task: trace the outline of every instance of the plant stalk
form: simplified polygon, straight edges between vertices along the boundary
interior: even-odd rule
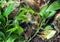
[[[35,33],[27,42],[30,42],[37,34],[42,27],[42,26],[45,21],[45,20],[46,19],[42,20],[41,25],[40,23],[39,27]]]

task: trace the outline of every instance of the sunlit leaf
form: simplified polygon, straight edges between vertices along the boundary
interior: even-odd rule
[[[49,18],[53,16],[54,14],[55,16],[56,11],[48,11],[46,10],[50,7],[46,6],[44,7],[43,7],[39,14],[44,18],[47,19],[45,18]]]
[[[12,28],[6,31],[7,32],[13,32],[17,30],[17,28]]]
[[[56,1],[54,2],[48,7],[47,11],[54,11],[60,9],[60,1]]]
[[[44,30],[49,30],[54,29],[49,25],[47,26],[46,26]]]
[[[31,12],[29,13],[34,14],[34,10],[30,9],[32,8],[26,7],[22,7],[24,8],[19,9],[26,12]]]
[[[55,15],[56,11],[53,11],[46,17],[49,18]]]
[[[24,31],[24,29],[23,28],[19,26],[19,29],[18,27],[17,31],[20,36]]]
[[[42,16],[47,15],[46,12],[46,8],[47,10],[48,6],[44,6],[41,10],[39,14]]]
[[[34,14],[34,10],[30,8],[27,9],[28,11],[29,12],[32,14]]]
[[[13,3],[7,7],[4,13],[4,16],[7,17],[8,17],[8,15],[12,12],[14,7],[14,3]]]
[[[31,8],[30,10],[27,10],[32,14],[34,14],[34,12]]]
[[[28,12],[32,14],[34,14],[34,12],[31,8],[27,7],[22,7],[24,8],[20,8],[20,12],[21,11],[17,17],[16,15],[16,19],[20,21],[23,20],[21,21],[28,22],[28,19],[26,15],[26,12]]]
[[[17,30],[16,30],[19,35],[21,35],[24,31],[24,30],[20,25],[19,27],[19,23],[16,19],[14,23],[15,28],[17,28]]]
[[[17,20],[21,21],[22,19],[22,21],[27,22],[28,20],[27,21],[27,16],[25,15],[25,11],[21,11],[23,12],[19,12],[21,13],[17,16],[16,17]]]

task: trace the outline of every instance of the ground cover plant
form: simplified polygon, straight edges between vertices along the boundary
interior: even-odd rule
[[[60,42],[59,40],[56,41],[57,38],[60,38],[59,33],[60,35],[60,0],[29,0],[31,1],[27,0],[0,0],[0,42]]]

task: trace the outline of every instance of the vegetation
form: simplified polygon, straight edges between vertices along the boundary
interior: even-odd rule
[[[29,7],[26,5],[22,7],[22,6],[21,7],[20,6],[18,8],[15,5],[17,4],[14,2],[13,3],[8,3],[11,2],[12,0],[5,0],[6,2],[5,4],[3,4],[4,3],[4,0],[0,0],[0,42],[31,42],[36,36],[39,36],[42,40],[45,40],[45,39],[48,40],[54,37],[56,33],[60,32],[56,28],[54,29],[54,27],[51,26],[52,23],[48,24],[48,21],[52,21],[53,22],[53,20],[50,20],[53,16],[56,15],[56,13],[58,12],[58,9],[60,11],[60,0],[57,0],[53,2],[53,3],[51,2],[49,3],[49,5],[46,5],[44,7],[42,7],[42,9],[39,12],[34,11],[32,8]],[[27,36],[27,37],[25,37],[26,35],[28,35],[29,32],[27,34],[25,34],[25,30],[27,28],[28,31],[31,30],[35,33],[31,34],[31,35],[29,34],[30,36],[29,37]],[[18,13],[15,13],[16,15],[13,17],[13,19],[9,19],[10,17],[9,16],[12,15],[12,12],[13,12],[18,9]],[[27,26],[26,27],[22,26],[22,25],[24,25],[24,24],[21,23],[25,23],[25,25],[27,24]],[[37,26],[36,28],[35,25],[32,24],[36,24]],[[37,15],[37,17],[35,18],[35,15]],[[38,17],[39,19],[36,19]],[[31,25],[28,24],[30,23]],[[34,28],[33,30],[32,28]],[[40,21],[38,22],[38,21]],[[60,20],[59,21],[60,21]],[[22,25],[21,25],[22,24]],[[31,26],[32,25],[32,26]],[[29,30],[28,29],[29,29]],[[41,31],[42,30],[42,31]],[[41,32],[40,31],[41,31]],[[53,32],[53,33],[52,33]],[[24,35],[25,35],[25,36]]]

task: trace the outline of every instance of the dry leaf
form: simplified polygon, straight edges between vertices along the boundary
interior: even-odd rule
[[[41,35],[38,36],[41,37],[43,39],[49,39],[53,37],[56,33],[56,31],[54,30],[47,30],[43,31]]]

